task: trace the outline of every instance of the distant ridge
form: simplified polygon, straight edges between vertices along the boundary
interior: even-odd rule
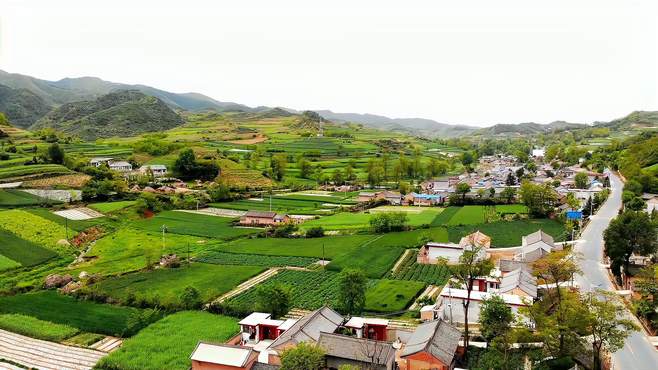
[[[476,136],[521,136],[560,131],[576,129],[588,127],[589,125],[578,123],[571,123],[563,121],[556,121],[548,124],[540,124],[532,122],[515,124],[498,124],[488,127],[476,130],[472,134]]]

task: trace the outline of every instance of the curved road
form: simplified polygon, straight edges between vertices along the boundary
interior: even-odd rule
[[[614,287],[608,276],[606,268],[602,265],[603,257],[603,233],[612,219],[617,215],[622,203],[621,199],[623,184],[617,176],[612,173],[610,175],[612,192],[608,199],[596,214],[592,218],[575,247],[576,251],[582,253],[583,258],[580,262],[580,266],[583,272],[583,276],[577,276],[576,280],[583,291],[594,289],[603,289],[609,291],[615,291]],[[649,342],[643,331],[633,332],[626,341],[625,346],[613,355],[615,369],[652,370],[658,369],[658,352]]]

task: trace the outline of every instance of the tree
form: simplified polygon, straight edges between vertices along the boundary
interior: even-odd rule
[[[384,233],[394,231],[401,231],[405,229],[408,221],[408,217],[406,212],[379,212],[374,214],[370,216],[369,222],[371,227],[375,233]]]
[[[64,150],[60,147],[58,143],[53,143],[48,147],[47,154],[47,158],[50,163],[57,164],[62,164],[64,163],[65,155]]]
[[[10,125],[9,121],[6,116],[3,112],[0,112],[0,126],[8,126]]]
[[[376,186],[380,184],[384,178],[384,169],[382,165],[378,162],[373,159],[371,159],[368,164],[367,170],[368,176],[368,183],[372,186]]]
[[[325,232],[322,226],[316,226],[310,228],[306,230],[306,234],[304,235],[308,238],[312,238],[321,237],[325,235]]]
[[[302,156],[299,160],[297,164],[300,172],[300,177],[305,178],[309,178],[313,170],[313,167],[307,159]]]
[[[469,331],[468,314],[471,294],[473,290],[475,281],[478,277],[487,276],[489,275],[494,266],[491,260],[487,258],[481,258],[482,247],[478,246],[474,246],[469,250],[464,250],[459,259],[459,263],[449,267],[453,277],[461,287],[467,291],[467,298],[462,303],[464,311],[464,357],[467,357],[468,346],[469,342]]]
[[[517,181],[516,177],[514,173],[510,171],[507,176],[506,179],[506,185],[509,186],[507,187],[516,185]]]
[[[271,157],[270,163],[270,167],[273,178],[278,181],[281,181],[284,177],[287,165],[287,158],[285,154],[278,154]]]
[[[499,295],[492,295],[491,297],[482,301],[480,309],[479,323],[482,336],[489,342],[495,339],[495,338],[505,336],[511,329],[511,325],[514,319],[513,314],[511,309]]]
[[[271,285],[258,285],[256,292],[256,306],[258,311],[270,313],[274,319],[281,317],[288,313],[290,306],[290,289],[284,285],[276,284]]]
[[[181,294],[180,299],[181,305],[183,309],[188,310],[196,309],[200,308],[202,304],[202,300],[199,291],[195,288],[191,286],[187,286]]]
[[[605,253],[612,259],[611,269],[616,276],[621,277],[621,266],[623,266],[625,274],[629,271],[630,259],[632,254],[644,255],[645,256],[655,253],[658,247],[656,228],[648,214],[641,212],[626,210],[612,221],[604,233]]]
[[[554,207],[557,201],[557,194],[553,188],[548,184],[541,185],[532,183],[524,180],[519,190],[519,196],[522,201],[528,208],[531,214],[537,216],[544,217],[554,210]]]
[[[588,328],[592,338],[594,370],[603,369],[601,356],[604,349],[612,353],[622,348],[626,339],[631,333],[640,328],[632,321],[625,318],[625,309],[622,303],[618,302],[618,298],[611,292],[600,291],[595,293],[589,293],[582,302],[586,304],[589,312],[588,323]]]
[[[583,172],[580,172],[575,175],[574,181],[576,189],[587,189],[589,180],[587,174]]]
[[[462,182],[458,184],[457,183],[456,192],[456,193],[461,194],[461,197],[463,203],[465,200],[466,195],[471,189],[470,185],[467,183]]]
[[[552,292],[556,293],[555,299],[557,299],[558,305],[561,301],[561,284],[570,281],[577,274],[582,273],[576,262],[577,255],[573,254],[566,250],[561,251],[554,251],[537,260],[532,263],[532,270],[534,275],[545,282],[548,293],[548,297],[552,299]],[[553,285],[556,287],[550,290],[549,285]]]
[[[474,158],[472,153],[468,151],[467,151],[462,154],[461,159],[462,164],[466,167],[470,166],[474,161]]]
[[[351,315],[356,314],[361,314],[365,305],[365,293],[367,281],[366,275],[361,270],[351,269],[344,269],[339,275],[339,279],[338,283],[339,289],[338,300],[341,304],[340,310],[342,313]]]
[[[324,365],[324,356],[325,354],[322,348],[316,345],[305,342],[302,342],[295,346],[284,350],[281,354],[281,370],[321,370]]]
[[[501,197],[505,199],[507,203],[512,203],[516,196],[516,189],[511,187],[507,187],[503,189],[501,193]]]
[[[192,149],[188,148],[180,152],[180,153],[174,164],[173,169],[175,174],[182,179],[187,180],[197,179],[208,180],[213,180],[219,175],[219,166],[213,161],[197,161],[194,153]]]

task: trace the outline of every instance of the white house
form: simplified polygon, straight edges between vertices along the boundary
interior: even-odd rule
[[[537,158],[543,158],[545,155],[545,149],[541,148],[537,148],[539,149],[533,149],[532,152],[532,157]]]
[[[123,161],[109,161],[108,163],[108,167],[112,170],[119,172],[129,172],[133,170],[132,166],[129,162]]]
[[[550,253],[555,249],[561,249],[560,245],[556,248],[553,237],[539,229],[538,231],[522,237],[522,242],[521,251],[513,257],[515,261],[529,262],[533,262]]]
[[[109,162],[113,160],[113,158],[111,157],[93,157],[95,158],[91,158],[89,162],[91,166],[98,167]]]
[[[441,292],[434,310],[436,317],[452,323],[464,323],[464,311],[463,304],[468,298],[468,291],[464,289],[459,289],[451,288],[448,283]],[[471,291],[468,311],[469,319],[469,323],[475,324],[478,323],[481,306],[482,301],[490,298],[494,295],[500,296],[511,309],[514,315],[518,315],[519,308],[532,305],[533,299],[520,295],[496,292]]]
[[[438,263],[440,259],[445,259],[449,263],[458,263],[461,256],[466,250],[473,250],[478,246],[478,258],[483,259],[488,255],[487,251],[491,245],[491,238],[478,231],[462,238],[459,244],[449,243],[444,243],[428,242],[420,248],[417,258],[417,263],[422,264],[434,264]]]
[[[144,165],[140,167],[138,171],[140,172],[140,174],[144,175],[148,174],[149,170],[152,172],[154,177],[161,177],[166,176],[166,175],[168,171],[166,166],[164,165],[160,165],[157,164],[153,165]]]

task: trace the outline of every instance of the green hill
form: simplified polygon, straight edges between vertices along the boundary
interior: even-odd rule
[[[609,128],[615,130],[629,130],[647,128],[658,127],[658,111],[635,111],[624,117],[608,122],[598,122],[594,124],[596,126]]]
[[[158,98],[146,95],[138,91],[130,90],[111,92],[92,101],[83,101],[64,104],[50,112],[29,128],[33,130],[45,128],[52,128],[70,134],[77,135],[86,140],[93,140],[100,137],[108,137],[119,136],[123,137],[139,135],[146,132],[163,131],[183,124],[183,119]]]
[[[540,124],[532,122],[515,124],[498,124],[475,131],[472,135],[485,136],[523,136],[562,131],[569,130],[579,129],[587,127],[587,125],[562,121],[556,121],[548,124]]]
[[[4,85],[0,85],[0,112],[4,113],[10,123],[19,128],[27,128],[48,112],[50,108],[43,99],[26,89],[13,89]]]

